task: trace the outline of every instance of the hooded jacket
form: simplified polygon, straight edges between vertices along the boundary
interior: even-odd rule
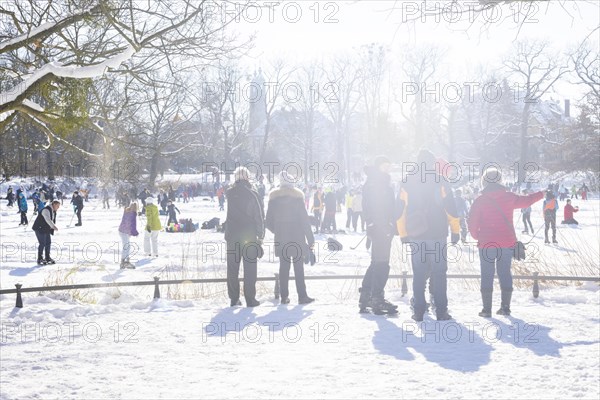
[[[400,236],[409,240],[444,240],[448,237],[449,225],[453,233],[458,233],[460,229],[455,199],[448,183],[442,176],[424,175],[425,180],[419,175],[413,175],[408,177],[405,185],[401,188],[398,203],[398,208],[400,217],[397,225]]]
[[[380,171],[374,167],[365,168],[367,178],[362,190],[362,215],[367,225],[376,231],[395,234],[396,233],[395,224],[397,217],[394,192],[391,186],[391,178],[389,174]]]
[[[235,182],[231,188],[227,190],[226,194],[227,202],[227,215],[225,227],[225,240],[228,242],[235,242],[243,244],[263,239],[265,231],[264,224],[264,214],[257,194],[252,188],[251,184],[245,180],[240,180]]]
[[[275,253],[277,257],[286,256],[303,256],[308,254],[308,247],[314,245],[314,237],[304,202],[304,195],[302,191],[293,187],[285,186],[275,190],[270,193],[266,217],[266,226],[270,231],[274,233],[275,249]],[[301,254],[296,251],[300,248]]]

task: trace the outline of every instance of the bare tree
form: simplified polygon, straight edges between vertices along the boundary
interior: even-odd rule
[[[346,55],[341,55],[333,58],[325,69],[326,84],[322,88],[322,96],[330,117],[333,123],[335,130],[335,146],[337,153],[337,158],[338,168],[342,167],[345,172],[344,175],[349,174],[350,169],[349,148],[349,131],[351,119],[355,112],[360,102],[360,98],[359,85],[361,76],[359,67],[356,64],[356,60]],[[347,180],[349,183],[349,176],[346,176]]]
[[[289,87],[288,83],[294,74],[295,69],[287,65],[282,58],[273,62],[265,72],[265,84],[263,96],[258,101],[266,101],[266,109],[264,133],[260,155],[260,163],[264,163],[269,142],[271,126],[276,108],[284,103],[286,94]]]
[[[519,84],[516,95],[518,103],[524,105],[520,114],[520,149],[518,181],[524,182],[526,174],[526,164],[529,160],[528,147],[528,132],[533,103],[539,102],[541,97],[549,92],[557,81],[569,71],[565,62],[559,58],[548,53],[547,43],[535,41],[530,42],[520,41],[515,44],[514,52],[504,61],[504,65],[510,77]]]
[[[188,68],[193,64],[214,60],[234,49],[232,39],[225,34],[223,29],[227,22],[222,22],[219,13],[221,2],[209,0],[155,0],[150,2],[130,0],[116,2],[108,0],[63,0],[57,1],[15,0],[0,3],[0,13],[7,21],[0,33],[0,71],[11,79],[10,85],[6,84],[0,88],[0,129],[11,121],[14,112],[26,114],[50,135],[54,131],[53,126],[60,121],[63,115],[46,111],[44,105],[35,101],[36,97],[44,97],[44,89],[72,79],[99,78],[106,72],[129,74],[148,84],[153,71],[168,67],[172,74]]]
[[[402,69],[405,80],[401,82],[402,87],[395,89],[401,91],[402,97],[395,96],[395,100],[399,104],[401,113],[411,126],[413,133],[413,147],[417,149],[425,145],[432,145],[432,125],[440,119],[441,98],[435,98],[435,94],[439,90],[434,90],[434,96],[432,100],[427,90],[435,89],[440,84],[437,79],[438,67],[444,57],[444,50],[436,46],[428,45],[406,53],[402,61]]]

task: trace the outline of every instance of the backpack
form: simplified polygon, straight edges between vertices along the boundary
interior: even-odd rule
[[[220,223],[220,219],[216,217],[202,223],[201,229],[213,229],[217,227]]]

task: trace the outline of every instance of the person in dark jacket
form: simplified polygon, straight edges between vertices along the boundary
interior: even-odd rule
[[[169,202],[167,193],[165,193],[163,189],[161,189],[159,194],[157,197],[157,201],[161,208],[164,214],[165,213],[167,212],[167,207]]]
[[[315,233],[319,234],[319,228],[321,227],[322,217],[322,212],[324,208],[322,191],[320,187],[317,187],[313,197],[313,202],[312,211],[314,216],[316,220],[316,228]]]
[[[239,272],[240,264],[243,259],[244,279],[244,294],[247,307],[254,307],[260,304],[256,299],[257,259],[262,256],[262,242],[265,233],[264,220],[264,213],[258,195],[253,189],[250,182],[250,171],[244,167],[238,167],[234,172],[235,184],[226,192],[227,200],[227,217],[225,227],[225,238],[227,245],[227,280],[228,294],[231,301],[231,306],[241,305],[239,299],[240,295]]]
[[[556,237],[556,215],[558,208],[558,202],[553,192],[549,190],[546,193],[546,198],[543,203],[543,213],[545,224],[545,242],[546,244],[550,243],[548,236],[549,229],[552,228],[552,241],[554,244],[558,243]]]
[[[266,226],[275,236],[275,254],[280,260],[279,276],[281,299],[281,305],[290,303],[288,284],[290,267],[293,262],[295,281],[299,304],[307,304],[315,301],[307,295],[304,277],[304,257],[309,256],[314,244],[314,237],[307,212],[304,203],[304,193],[293,186],[296,180],[283,170],[280,175],[280,188],[273,190],[269,195],[269,199],[266,218]]]
[[[31,197],[34,208],[33,213],[33,215],[37,215],[38,211],[38,206],[40,202],[40,196],[39,189],[35,189],[35,190]]]
[[[151,196],[151,195],[148,189],[146,187],[137,197],[141,200],[142,204],[142,209],[140,213],[141,214],[145,213],[146,203],[146,199]]]
[[[26,196],[25,195],[22,190],[23,189],[17,189],[17,203],[19,210],[21,218],[21,221],[19,225],[28,225],[27,213],[28,209]]]
[[[389,172],[391,164],[388,158],[384,156],[377,156],[374,161],[374,165],[365,169],[367,178],[362,190],[362,216],[366,224],[367,235],[371,242],[371,262],[364,276],[360,290],[359,308],[361,312],[366,312],[368,306],[376,313],[382,312],[395,313],[398,308],[384,298],[384,290],[390,273],[390,255],[392,239],[397,232],[395,224],[397,217],[395,206],[395,198],[391,183]]]
[[[14,202],[14,195],[12,187],[9,187],[7,193],[6,200],[8,200],[7,207],[12,207]]]
[[[491,168],[486,170],[482,176],[481,183],[483,189],[480,196],[473,202],[468,219],[469,230],[472,236],[478,243],[481,272],[481,292],[483,308],[479,315],[486,318],[491,317],[493,290],[494,273],[497,272],[500,283],[501,293],[501,307],[496,314],[510,315],[510,306],[513,288],[511,266],[516,241],[517,241],[513,223],[513,213],[515,209],[528,207],[543,198],[543,192],[538,192],[525,196],[521,196],[507,191],[506,187],[500,184],[502,174],[497,169]]]
[[[168,220],[167,225],[170,225],[171,223],[176,224],[178,223],[177,216],[176,218],[176,213],[180,213],[180,210],[174,205],[172,201],[169,201],[168,204],[167,208]]]
[[[446,178],[438,172],[436,157],[428,150],[424,149],[419,152],[418,159],[418,173],[407,177],[400,193],[398,202],[400,215],[398,226],[402,240],[409,244],[413,274],[413,293],[414,301],[412,318],[416,321],[422,321],[427,308],[425,297],[425,288],[428,275],[431,274],[431,283],[437,320],[448,320],[452,318],[448,312],[447,285],[447,240],[449,228],[449,219],[457,219],[456,203],[451,189]]]
[[[462,242],[465,243],[467,238],[468,230],[467,226],[466,219],[468,215],[468,204],[466,200],[462,196],[462,190],[459,189],[455,191],[455,199],[457,215],[459,219],[460,229],[460,237]],[[456,240],[452,240],[453,244]]]
[[[336,233],[337,231],[336,219],[337,203],[337,197],[335,192],[330,188],[325,195],[324,200],[324,204],[325,208],[323,222],[322,221],[321,231],[327,233]]]
[[[103,209],[110,209],[110,197],[108,191],[106,187],[103,187],[101,191]]]
[[[80,196],[78,191],[75,191],[71,200],[71,204],[73,204],[75,214],[77,215],[78,222],[74,225],[77,226],[82,226],[81,215],[82,210],[84,206],[83,202],[83,198]]]
[[[131,247],[130,240],[132,236],[138,236],[139,232],[137,230],[137,203],[133,202],[129,206],[125,208],[118,231],[123,245],[121,256],[120,269],[135,269],[135,265],[130,262]]]
[[[54,199],[51,204],[43,208],[39,213],[32,227],[36,235],[39,244],[38,247],[38,252],[37,263],[40,265],[55,264],[55,261],[50,257],[51,237],[58,228],[56,225],[56,215],[57,211],[60,207],[60,201]],[[45,257],[43,259],[42,255],[43,253]]]

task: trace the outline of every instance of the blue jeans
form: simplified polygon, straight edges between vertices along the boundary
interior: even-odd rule
[[[486,248],[480,248],[479,252],[481,271],[481,292],[489,292],[493,291],[493,285],[495,270],[497,272],[500,284],[501,290],[506,291],[513,291],[513,282],[511,270],[511,265],[514,254],[514,248],[509,248],[488,247]]]
[[[447,246],[445,240],[423,240],[425,241],[410,242],[411,256],[413,275],[413,286],[414,308],[415,314],[423,314],[426,310],[425,290],[427,278],[431,278],[430,285],[434,286],[432,291],[436,308],[436,314],[441,315],[447,312],[448,305],[447,292]]]
[[[41,254],[44,254],[46,260],[50,259],[51,233],[43,233],[39,231],[35,231],[36,236],[39,244],[38,247],[38,260],[43,259]]]

